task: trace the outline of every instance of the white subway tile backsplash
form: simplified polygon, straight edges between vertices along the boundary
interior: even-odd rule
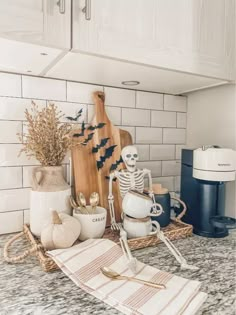
[[[174,181],[174,188],[175,192],[180,192],[180,186],[181,176],[175,176]]]
[[[113,124],[114,125],[120,125],[121,123],[121,108],[117,107],[105,106],[108,117]],[[88,121],[89,123],[92,119],[94,115],[95,108],[94,105],[88,105]]]
[[[149,92],[137,91],[136,94],[136,107],[138,108],[151,109],[158,110],[162,110],[163,108],[163,94],[153,93]]]
[[[161,162],[159,161],[147,161],[143,162],[141,161],[139,162],[138,160],[137,165],[137,166],[139,169],[143,169],[145,168],[151,170],[151,175],[152,177],[156,177],[161,176]]]
[[[24,224],[29,224],[30,222],[30,211],[31,210],[27,209],[23,211],[24,217]]]
[[[162,143],[162,128],[150,128],[140,127],[136,127],[136,143],[144,143],[148,144],[157,143]]]
[[[180,175],[180,170],[181,166],[180,161],[162,161],[162,176],[176,176]]]
[[[132,143],[135,143],[136,139],[135,134],[135,127],[125,126],[116,126],[119,128],[123,130],[125,130],[129,132],[132,138]]]
[[[0,97],[0,120],[25,120],[25,111],[27,108],[30,109],[32,104],[31,105],[32,99],[16,98],[4,97]],[[34,100],[38,107],[40,109],[45,106],[46,106],[46,101],[44,100]]]
[[[0,143],[20,143],[19,136],[16,134],[22,134],[22,122],[16,121],[0,121]]]
[[[164,109],[168,111],[185,112],[187,112],[187,97],[183,96],[182,96],[164,95]]]
[[[149,110],[135,109],[126,108],[122,108],[122,123],[123,125],[138,126],[150,126],[150,112]]]
[[[23,187],[31,187],[31,176],[33,168],[37,167],[35,166],[23,166]]]
[[[180,161],[182,153],[182,149],[187,148],[187,145],[176,145],[176,154],[175,159],[179,159]]]
[[[186,128],[187,118],[187,114],[185,113],[177,113],[177,128]]]
[[[0,167],[3,166],[13,166],[32,165],[38,165],[39,163],[34,158],[30,158],[30,160],[23,152],[19,157],[19,153],[22,147],[22,144],[0,144]]]
[[[170,191],[174,191],[174,177],[160,177],[156,178],[153,178],[153,184],[161,184],[162,186],[162,187],[166,188]]]
[[[0,94],[1,96],[5,96],[20,97],[21,95],[21,77],[20,75],[5,73],[0,73]]]
[[[0,189],[7,189],[18,188],[22,187],[22,167],[0,167]]]
[[[75,82],[67,82],[67,101],[74,102],[80,102],[88,104],[93,104],[92,93],[96,91],[103,91],[103,87],[98,85],[87,84]]]
[[[106,111],[112,123],[119,128],[127,131],[131,134],[133,142],[137,148],[139,153],[138,167],[150,169],[152,174],[153,183],[160,183],[171,191],[180,191],[180,160],[181,148],[185,147],[187,97],[166,95],[156,93],[101,86],[76,82],[68,82],[61,80],[3,73],[0,73],[0,194],[0,234],[14,232],[22,230],[23,223],[29,223],[30,180],[32,168],[40,164],[34,158],[28,159],[24,153],[18,156],[22,146],[16,134],[23,131],[27,134],[27,125],[24,111],[31,108],[32,98],[40,109],[53,102],[63,114],[67,116],[75,117],[77,112],[82,108],[83,112],[82,117],[77,121],[79,129],[83,120],[86,124],[91,121],[94,110],[92,95],[93,91],[105,91],[106,101]],[[68,166],[70,153],[69,151],[63,162],[64,175],[67,180],[69,175]],[[60,121],[70,122],[65,116]],[[144,182],[147,186],[147,177]]]
[[[149,152],[149,145],[141,145],[135,144],[136,149],[137,148],[139,156],[139,161],[148,161],[150,159]]]
[[[62,80],[50,79],[36,77],[24,76],[22,78],[22,89],[23,97],[29,98],[42,99],[54,100],[65,101],[66,99],[66,82]]]
[[[23,211],[12,211],[14,212],[10,212],[0,213],[0,234],[14,233],[15,232],[22,231],[23,227]]]
[[[151,116],[151,126],[156,127],[176,127],[176,114],[175,112],[159,111],[152,111]]]
[[[163,131],[163,143],[170,144],[184,144],[186,140],[186,130],[184,129],[166,128],[164,128]]]
[[[67,102],[51,101],[47,101],[47,104],[55,104],[57,107],[59,111],[61,111],[64,116],[61,119],[62,122],[75,123],[81,123],[84,121],[86,124],[87,122],[87,106],[86,104],[74,103]],[[66,118],[66,117],[70,117],[75,118],[78,113],[79,109],[80,111],[82,108],[82,112],[81,115],[77,121],[72,121]]]
[[[0,212],[4,212],[18,210],[25,209],[29,208],[30,204],[30,189],[24,188],[20,188],[22,189],[1,190],[0,193],[0,201],[1,199],[0,208]]]
[[[175,145],[150,145],[150,159],[153,160],[171,160],[175,159]]]
[[[106,87],[104,88],[105,94],[105,104],[107,105],[121,107],[135,107],[135,91],[131,90],[116,88]]]

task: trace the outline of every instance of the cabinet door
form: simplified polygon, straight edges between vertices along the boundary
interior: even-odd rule
[[[10,39],[15,39],[20,41],[41,44],[47,46],[66,48],[70,48],[70,42],[71,0],[25,0],[0,0],[0,36]]]
[[[152,46],[155,33],[155,14],[156,0],[120,0],[116,1],[106,0],[79,0],[73,2],[73,42],[72,46],[74,50],[83,51],[96,54],[120,58],[129,59],[134,51],[138,51],[138,53],[145,52],[147,48]],[[86,19],[86,12],[83,12],[84,6],[89,3],[88,7],[90,19]]]
[[[235,0],[229,0],[127,0],[112,1],[108,0],[78,0],[73,3],[73,50],[79,51],[150,65],[219,78],[228,79],[232,78],[233,61],[235,52]],[[90,3],[90,20],[86,19],[84,9],[86,3]]]

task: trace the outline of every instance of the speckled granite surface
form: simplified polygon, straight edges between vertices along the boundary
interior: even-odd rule
[[[86,293],[79,288],[68,278],[60,271],[49,273],[43,272],[40,267],[36,258],[30,256],[25,263],[14,265],[3,262],[1,252],[0,272],[0,314],[3,315],[60,315],[64,314],[75,315],[81,314],[82,315],[93,314],[106,315],[121,314],[121,313]],[[236,230],[227,237],[222,239],[209,239],[196,236],[187,239],[175,241],[174,243],[191,264],[195,264],[200,267],[199,271],[180,270],[176,261],[169,253],[166,247],[162,244],[157,246],[140,250],[134,252],[135,256],[144,263],[149,264],[163,270],[191,279],[196,279],[202,282],[202,289],[200,290],[208,293],[208,298],[197,315],[232,315],[236,314],[236,306],[235,302],[236,296],[235,285],[236,279],[236,252],[235,248],[236,240]],[[10,237],[10,234],[5,236],[0,236],[0,243],[1,251],[4,244]],[[22,247],[22,241],[17,241],[16,246],[18,249]]]

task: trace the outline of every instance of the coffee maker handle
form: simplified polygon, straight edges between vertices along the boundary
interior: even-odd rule
[[[185,203],[180,199],[176,197],[172,197],[171,195],[171,199],[173,199],[177,201],[183,206],[183,210],[181,212],[175,219],[176,221],[180,221],[181,219],[185,214],[187,210],[187,207]]]
[[[37,167],[33,168],[31,176],[31,185],[33,190],[37,191],[39,186],[40,186],[40,182],[42,178],[43,174],[42,172],[42,168],[40,167]],[[40,171],[41,175],[41,176],[39,181],[38,181],[36,176]]]

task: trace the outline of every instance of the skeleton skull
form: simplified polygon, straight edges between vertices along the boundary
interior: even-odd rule
[[[126,167],[129,172],[134,172],[136,169],[136,162],[139,158],[137,150],[138,149],[134,146],[130,145],[125,147],[124,147],[121,152],[121,155]]]

